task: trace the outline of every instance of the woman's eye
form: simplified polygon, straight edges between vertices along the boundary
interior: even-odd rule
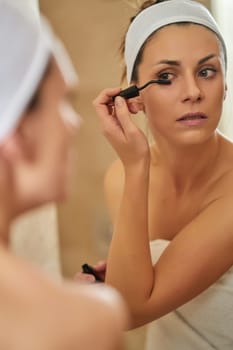
[[[204,68],[206,69],[202,69],[199,73],[199,77],[200,76],[204,78],[209,78],[213,77],[216,73],[216,69],[212,68]]]
[[[165,73],[160,73],[158,76],[159,79],[162,80],[171,80],[173,76],[173,74],[168,72],[163,72]]]

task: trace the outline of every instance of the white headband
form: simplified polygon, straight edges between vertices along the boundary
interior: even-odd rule
[[[75,68],[66,48],[63,43],[55,34],[48,20],[43,16],[41,16],[41,25],[43,33],[46,38],[46,41],[50,42],[51,49],[51,53],[55,59],[61,73],[65,82],[68,87],[72,88],[77,86],[79,82],[79,78]]]
[[[51,54],[51,45],[41,30],[39,19],[39,14],[33,6],[27,6],[15,0],[0,0],[0,94],[0,142],[15,128],[19,121],[22,114],[37,88]]]
[[[145,9],[138,15],[136,17],[131,24],[126,35],[125,48],[125,58],[127,73],[127,79],[130,84],[136,58],[142,45],[151,34],[162,27],[170,24],[182,22],[188,22],[202,25],[215,32],[222,44],[224,52],[225,64],[226,62],[226,48],[225,43],[218,26],[216,22],[206,7],[196,1],[190,0],[170,0],[153,5]]]

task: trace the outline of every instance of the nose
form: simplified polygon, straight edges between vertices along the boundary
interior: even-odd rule
[[[71,105],[71,104],[65,101],[62,101],[59,107],[60,115],[62,120],[69,130],[73,132],[75,134],[80,127],[82,120],[81,116],[77,113]]]
[[[197,80],[196,77],[190,74],[186,76],[184,80],[184,85],[183,102],[192,102],[190,103],[200,102],[202,99],[203,98],[201,90]]]

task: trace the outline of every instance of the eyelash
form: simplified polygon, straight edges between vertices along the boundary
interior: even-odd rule
[[[216,68],[208,67],[206,68],[202,68],[202,69],[198,71],[198,76],[203,77],[205,79],[209,79],[213,78],[216,74],[217,73],[217,69]],[[168,71],[166,71],[158,74],[158,79],[170,81],[172,81],[172,78],[174,78],[175,74]],[[202,76],[201,73],[206,72],[208,71],[211,72],[210,76]],[[171,77],[170,79],[168,78],[169,76]],[[163,76],[167,75],[166,76],[166,77]]]
[[[164,75],[170,76],[174,76],[174,74],[170,72],[163,72],[158,74],[158,79],[164,80],[171,81],[171,79],[165,78],[164,79]]]
[[[205,79],[209,79],[213,78],[216,74],[217,73],[217,69],[208,67],[203,69],[202,69],[197,73],[200,74],[201,77],[204,77],[202,76],[201,75],[202,72],[207,72],[207,71],[211,72],[210,76],[204,76]]]

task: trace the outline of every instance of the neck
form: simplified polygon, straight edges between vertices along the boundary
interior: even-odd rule
[[[184,192],[188,191],[196,186],[200,185],[201,181],[205,180],[213,170],[214,165],[215,166],[217,157],[219,153],[219,138],[218,134],[215,134],[204,143],[185,147],[174,147],[161,140],[157,142],[155,147],[157,155],[156,157],[158,160],[157,164],[161,165],[170,178],[177,192]]]

